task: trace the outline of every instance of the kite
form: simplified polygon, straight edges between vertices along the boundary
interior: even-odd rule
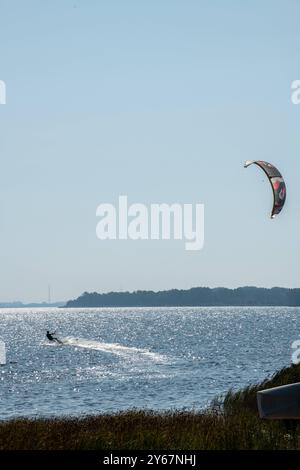
[[[245,169],[252,164],[256,164],[258,166],[264,171],[267,176],[272,187],[273,193],[273,206],[271,214],[271,218],[273,218],[280,213],[284,205],[286,198],[286,186],[283,178],[281,174],[276,167],[271,164],[267,162],[258,160],[254,161],[247,160],[244,165]]]

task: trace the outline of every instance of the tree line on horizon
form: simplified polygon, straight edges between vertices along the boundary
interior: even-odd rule
[[[71,300],[66,303],[65,307],[154,307],[189,306],[300,306],[300,288],[285,288],[277,287],[269,288],[247,287],[240,287],[235,289],[221,288],[196,287],[186,290],[181,290],[175,289],[155,292],[151,291],[117,292],[100,293],[94,292],[85,292],[75,300]]]

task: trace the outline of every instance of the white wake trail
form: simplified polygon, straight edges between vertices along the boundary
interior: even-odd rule
[[[59,338],[63,345],[67,345],[90,349],[102,351],[110,353],[121,356],[138,355],[146,356],[155,361],[165,361],[165,357],[157,353],[152,352],[146,349],[131,347],[123,346],[119,344],[115,343],[107,343],[69,336],[67,337],[61,337]]]

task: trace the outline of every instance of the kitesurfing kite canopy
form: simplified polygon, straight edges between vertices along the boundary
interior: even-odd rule
[[[244,165],[245,169],[252,164],[255,164],[261,168],[266,174],[269,180],[272,187],[274,199],[273,202],[273,206],[271,216],[273,218],[280,213],[284,205],[286,198],[286,186],[283,178],[281,174],[276,167],[271,164],[267,162],[258,160],[254,161],[247,160]]]

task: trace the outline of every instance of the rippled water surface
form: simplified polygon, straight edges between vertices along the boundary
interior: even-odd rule
[[[156,409],[185,408],[203,408],[217,395],[222,394],[230,388],[237,388],[262,379],[291,362],[292,342],[300,336],[300,308],[235,308],[185,308],[87,309],[0,309],[0,338],[6,343],[7,355],[7,364],[0,367],[0,418],[23,416],[75,415],[114,411],[136,407]],[[47,329],[55,330],[63,345],[49,343],[44,337]]]

